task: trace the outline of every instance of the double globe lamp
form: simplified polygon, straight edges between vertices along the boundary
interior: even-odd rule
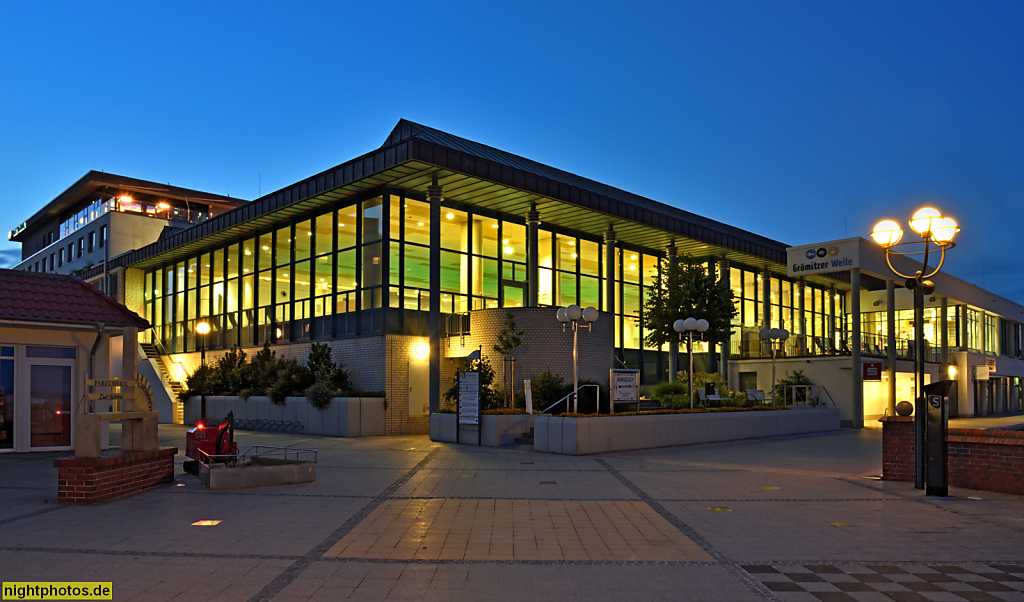
[[[573,304],[563,308],[559,308],[556,313],[557,320],[562,324],[564,333],[567,327],[571,327],[573,334],[573,367],[574,371],[573,392],[573,413],[578,410],[578,349],[577,342],[579,328],[590,330],[592,324],[598,319],[599,311],[593,307],[581,308],[577,305]]]
[[[694,406],[693,397],[693,334],[695,331],[702,334],[708,330],[709,326],[709,322],[705,319],[696,319],[690,316],[689,318],[676,320],[673,324],[673,329],[678,333],[681,339],[684,332],[688,334],[688,356],[689,364],[688,379],[690,406],[692,410]]]

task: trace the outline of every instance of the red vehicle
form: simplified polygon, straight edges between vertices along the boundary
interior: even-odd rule
[[[216,427],[209,428],[201,421],[186,433],[186,446],[185,455],[193,460],[183,463],[184,470],[191,474],[198,474],[199,462],[216,463],[229,463],[234,461],[238,453],[238,447],[233,438],[233,412],[229,412],[223,421]]]

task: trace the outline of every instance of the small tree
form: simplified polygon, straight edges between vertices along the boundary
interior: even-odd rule
[[[350,388],[348,372],[332,360],[329,346],[320,342],[313,342],[307,360],[307,366],[313,381],[311,385],[306,388],[305,395],[310,403],[319,410],[324,410],[329,406],[331,398],[347,393]]]
[[[479,406],[481,411],[499,407],[501,402],[493,387],[495,373],[486,356],[478,360],[472,360],[467,369],[480,372],[479,381]],[[458,372],[455,373],[451,386],[444,393],[445,400],[451,405],[459,397],[459,389]]]
[[[725,280],[716,278],[714,274],[706,269],[705,264],[688,255],[681,255],[676,266],[665,263],[659,275],[654,278],[647,290],[648,294],[641,320],[645,333],[645,340],[648,345],[659,348],[678,337],[673,327],[674,321],[690,317],[707,320],[710,325],[703,338],[709,342],[728,342],[732,329],[731,321],[738,313],[735,307],[733,292]]]
[[[502,331],[498,335],[497,342],[492,348],[502,356],[503,364],[503,388],[505,406],[514,405],[514,358],[513,353],[522,343],[523,330],[519,329],[511,312],[506,312]],[[509,369],[510,363],[512,366],[511,376]]]

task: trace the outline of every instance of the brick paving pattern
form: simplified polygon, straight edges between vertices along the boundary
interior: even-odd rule
[[[881,432],[845,430],[833,433],[579,457],[535,453],[529,446],[494,449],[433,443],[423,436],[340,439],[264,433],[240,433],[240,445],[278,445],[319,449],[316,483],[211,493],[181,471],[178,455],[174,482],[128,497],[88,507],[56,504],[55,454],[0,455],[0,581],[112,581],[115,600],[230,600],[234,601],[363,600],[1024,600],[1024,497],[954,489],[950,498],[926,498],[907,483],[881,482]],[[161,445],[182,445],[183,428],[161,426]],[[211,526],[192,526],[201,520],[221,521]]]

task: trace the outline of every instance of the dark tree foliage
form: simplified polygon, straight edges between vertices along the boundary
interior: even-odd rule
[[[502,405],[502,400],[497,394],[493,386],[495,373],[486,356],[482,356],[480,360],[472,360],[468,367],[468,371],[480,371],[480,383],[479,402],[481,411],[498,408]],[[456,372],[451,385],[444,393],[445,400],[453,406],[459,394],[458,372]]]
[[[709,328],[704,334],[704,340],[711,342],[727,342],[732,331],[731,320],[738,313],[735,307],[733,293],[727,283],[706,270],[706,264],[688,255],[681,255],[678,260],[678,265],[674,267],[665,262],[659,276],[652,281],[641,318],[647,344],[659,348],[672,340],[677,340],[678,335],[672,327],[676,320],[690,317],[708,320]]]

